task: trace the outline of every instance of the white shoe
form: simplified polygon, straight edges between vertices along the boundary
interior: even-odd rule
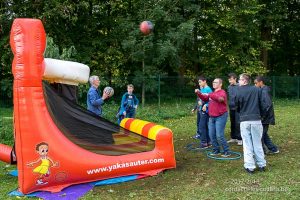
[[[231,139],[226,142],[230,143],[234,143],[238,141],[237,139]]]
[[[36,185],[41,185],[49,183],[47,182],[43,182],[40,178],[38,181],[37,179]]]
[[[243,141],[241,140],[237,140],[237,144],[238,146],[242,146],[243,145]]]

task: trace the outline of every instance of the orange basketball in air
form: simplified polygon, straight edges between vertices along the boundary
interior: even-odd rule
[[[150,34],[153,30],[153,24],[149,21],[143,21],[140,25],[140,31],[145,35],[146,35]]]

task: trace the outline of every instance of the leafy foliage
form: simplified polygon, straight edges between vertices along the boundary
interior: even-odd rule
[[[90,66],[92,74],[96,74],[102,77],[107,77],[109,84],[114,84],[121,87],[127,84],[130,76],[136,76],[133,83],[143,85],[143,91],[151,90],[155,85],[143,82],[149,77],[161,74],[183,77],[204,74],[208,76],[223,76],[230,72],[247,72],[251,74],[299,75],[299,44],[299,1],[290,1],[278,0],[274,1],[258,0],[245,1],[177,0],[150,1],[134,0],[125,1],[121,0],[114,1],[78,0],[72,1],[50,0],[46,1],[4,0],[0,2],[0,50],[1,84],[8,83],[1,80],[12,80],[11,67],[12,55],[9,45],[9,36],[12,20],[18,17],[26,17],[42,19],[48,38],[52,38],[56,48],[51,50],[53,56],[67,57]],[[154,25],[153,33],[147,36],[142,35],[139,30],[139,23],[145,20],[150,20]],[[8,94],[12,93],[7,88],[1,87],[1,94]],[[114,82],[119,77],[123,77],[124,81]]]

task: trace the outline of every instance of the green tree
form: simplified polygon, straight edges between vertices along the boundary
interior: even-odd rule
[[[300,2],[296,0],[259,1],[253,0],[248,1],[226,0],[219,1],[205,0],[165,0],[161,1],[123,0],[112,1],[108,0],[101,1],[91,0],[50,0],[46,1],[8,0],[1,0],[0,5],[0,34],[1,94],[6,96],[2,98],[10,98],[12,78],[11,69],[12,54],[9,45],[9,37],[10,29],[13,19],[20,17],[37,18],[42,20],[47,34],[47,38],[53,38],[52,56],[68,58],[89,65],[92,74],[96,74],[104,78],[107,84],[120,88],[131,82],[141,88],[140,92],[144,103],[146,91],[154,92],[156,85],[152,78],[159,74],[164,75],[177,76],[178,84],[185,85],[185,76],[192,77],[198,74],[203,74],[211,77],[222,76],[232,71],[237,73],[246,72],[253,74],[280,74],[299,75],[299,6]],[[145,20],[150,20],[154,25],[153,33],[144,37],[139,30],[139,24]]]

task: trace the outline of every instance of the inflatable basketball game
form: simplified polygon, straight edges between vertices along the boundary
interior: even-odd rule
[[[87,82],[89,77],[89,67],[81,63],[43,58],[46,42],[46,36],[42,21],[35,19],[15,19],[12,26],[10,40],[11,48],[14,55],[12,70],[14,78],[13,85],[13,117],[15,145],[11,147],[0,143],[0,161],[17,164],[18,174],[19,190],[25,194],[40,190],[55,192],[71,185],[130,175],[153,176],[164,170],[176,167],[174,152],[172,131],[165,127],[141,120],[126,118],[122,120],[120,126],[93,114],[76,104],[76,88],[78,84]]]

